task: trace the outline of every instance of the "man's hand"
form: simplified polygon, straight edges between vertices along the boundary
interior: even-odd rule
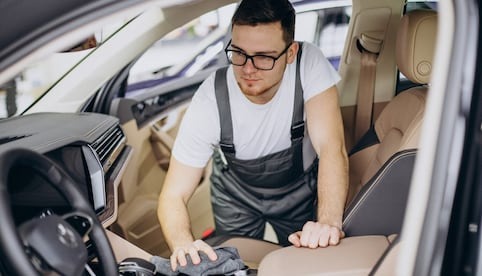
[[[338,227],[320,223],[318,222],[308,221],[303,227],[302,231],[295,232],[288,237],[288,240],[296,247],[310,247],[308,248],[326,247],[329,245],[337,245],[340,241],[345,235],[343,231]]]
[[[201,240],[197,240],[189,244],[182,246],[175,247],[172,254],[170,258],[171,267],[173,271],[176,271],[178,263],[182,266],[186,266],[187,264],[186,254],[189,254],[193,264],[199,264],[201,261],[199,254],[199,250],[205,253],[211,261],[217,260],[217,256],[213,248],[203,241]]]

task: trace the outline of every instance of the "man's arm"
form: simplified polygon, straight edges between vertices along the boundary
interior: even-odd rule
[[[344,137],[342,120],[338,102],[338,95],[336,87],[334,86],[325,91],[315,96],[306,102],[307,125],[310,138],[315,150],[319,157],[318,178],[318,222],[307,222],[304,226],[301,232],[290,235],[289,240],[296,246],[300,246],[313,248],[339,244],[340,239],[344,237],[342,230],[342,218],[347,194],[348,184],[348,164],[346,151],[344,143]]]
[[[162,229],[163,233],[172,252],[171,258],[171,267],[175,272],[178,261],[181,266],[187,265],[186,254],[190,254],[193,264],[201,263],[198,251],[203,251],[208,255],[211,260],[215,260],[217,257],[213,249],[201,240],[194,241],[191,231],[190,221],[187,209],[187,203],[198,185],[204,170],[203,168],[197,168],[185,165],[181,163],[172,157],[163,187],[159,197],[158,208],[158,216]]]

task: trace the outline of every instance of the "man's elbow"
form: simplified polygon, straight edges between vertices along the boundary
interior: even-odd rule
[[[343,141],[335,141],[333,142],[332,142],[320,144],[316,147],[315,145],[315,150],[320,158],[323,158],[323,156],[329,156],[334,158],[339,157],[337,158],[341,158],[346,162],[348,161],[346,148]]]

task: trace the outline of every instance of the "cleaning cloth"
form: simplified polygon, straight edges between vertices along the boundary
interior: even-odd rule
[[[172,271],[169,259],[156,256],[151,256],[151,261],[156,267],[156,272],[160,274],[169,276],[180,275],[206,276],[211,275],[227,275],[234,274],[238,271],[246,269],[246,266],[240,258],[239,254],[236,248],[232,247],[216,247],[214,249],[218,257],[216,261],[211,261],[207,255],[203,252],[199,252],[201,262],[196,265],[193,264],[189,255],[186,255],[187,265],[183,266],[178,265],[176,271]]]

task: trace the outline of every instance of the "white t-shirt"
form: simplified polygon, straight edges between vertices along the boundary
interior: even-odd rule
[[[257,158],[291,147],[291,130],[296,72],[296,61],[287,65],[279,90],[267,104],[255,104],[248,100],[241,91],[236,81],[231,64],[227,72],[227,80],[233,127],[233,140],[236,151],[236,158],[245,160]],[[205,167],[213,152],[213,148],[219,146],[220,136],[220,122],[215,95],[214,84],[214,72],[202,84],[194,95],[182,122],[174,145],[172,155],[181,163],[194,167]],[[337,83],[341,78],[322,53],[315,45],[304,42],[300,70],[305,103],[312,97],[324,91]],[[303,148],[304,164],[305,169],[311,164],[316,155],[309,139],[306,124]]]

